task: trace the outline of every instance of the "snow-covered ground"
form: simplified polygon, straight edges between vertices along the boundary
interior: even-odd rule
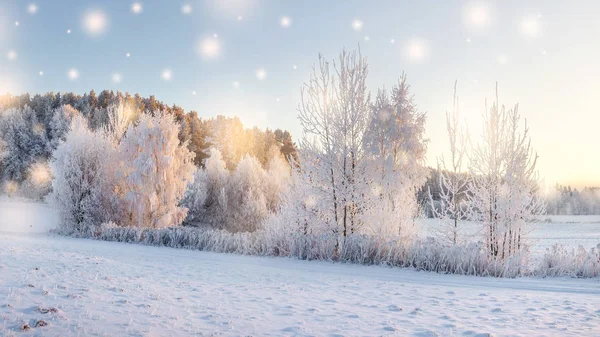
[[[600,281],[567,279],[501,279],[445,275],[371,266],[363,266],[220,254],[61,237],[42,233],[55,216],[48,206],[0,201],[0,336],[185,336],[189,335],[256,336],[382,336],[597,336],[600,330]],[[38,320],[48,322],[46,327],[33,327]],[[20,332],[20,327],[27,322],[31,330]],[[41,313],[49,309],[56,312]]]

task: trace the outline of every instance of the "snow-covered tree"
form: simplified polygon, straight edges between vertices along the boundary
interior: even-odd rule
[[[463,242],[464,237],[458,222],[466,218],[468,212],[464,205],[466,188],[469,182],[469,176],[463,172],[463,163],[465,159],[467,147],[467,135],[460,125],[460,115],[458,98],[456,94],[456,84],[455,82],[453,108],[452,112],[446,112],[446,127],[448,135],[449,147],[449,160],[443,157],[438,161],[439,181],[439,196],[438,194],[439,205],[435,201],[431,191],[428,191],[430,203],[434,217],[440,220],[441,224],[437,236],[445,242],[454,245]]]
[[[414,220],[418,212],[417,193],[424,183],[427,177],[427,171],[423,166],[427,143],[424,137],[426,115],[417,109],[406,77],[403,73],[397,85],[391,89],[391,98],[385,90],[380,90],[372,107],[370,121],[364,142],[367,155],[365,164],[368,181],[364,195],[368,203],[366,215],[371,221],[370,232],[379,235],[398,235],[405,238],[413,234]]]
[[[545,212],[545,206],[538,194],[538,178],[536,169],[537,157],[530,145],[529,131],[526,123],[522,132],[520,128],[520,117],[517,104],[513,109],[499,108],[498,99],[484,115],[484,127],[481,142],[473,151],[470,164],[472,179],[468,185],[467,201],[470,208],[470,219],[479,222],[483,225],[483,233],[487,251],[492,258],[504,259],[521,252],[527,247],[525,239],[537,217]]]
[[[366,86],[368,68],[366,60],[360,53],[343,51],[340,55],[338,63],[332,66],[320,54],[318,68],[314,68],[309,81],[301,90],[301,103],[299,107],[299,117],[304,133],[299,158],[303,167],[300,177],[315,189],[315,195],[319,200],[321,215],[326,227],[319,230],[336,233],[344,237],[360,229],[363,225],[361,216],[363,199],[361,195],[364,177],[360,163],[364,156],[363,145],[363,138],[368,122],[370,99]]]
[[[70,131],[66,133],[65,141],[59,144],[53,155],[50,167],[53,176],[51,200],[56,207],[61,218],[60,224],[63,231],[68,233],[83,232],[107,220],[110,213],[106,200],[107,186],[107,168],[112,169],[110,162],[113,157],[114,148],[112,143],[100,133],[96,133],[90,130],[84,117],[76,115],[71,122]]]
[[[238,164],[235,171],[230,177],[227,189],[227,200],[228,204],[227,213],[227,229],[232,232],[245,231],[254,231],[259,228],[262,222],[268,214],[267,199],[265,193],[268,178],[260,163],[256,158],[249,156],[245,156]]]
[[[178,206],[186,189],[188,182],[192,180],[195,169],[193,162],[193,155],[187,148],[187,144],[180,144],[178,136],[179,128],[172,116],[161,112],[155,112],[154,116],[147,114],[142,114],[135,126],[130,124],[118,147],[119,163],[116,176],[119,181],[119,191],[123,197],[127,214],[120,224],[141,227],[158,228],[179,225],[185,218],[188,209]]]
[[[69,130],[72,121],[74,117],[80,113],[75,109],[69,105],[63,105],[53,111],[53,115],[50,121],[50,127],[49,134],[50,142],[49,140],[50,151],[52,151],[58,147],[59,143],[65,140],[66,135]]]

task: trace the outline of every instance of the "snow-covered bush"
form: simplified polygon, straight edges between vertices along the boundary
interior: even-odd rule
[[[193,181],[189,183],[180,204],[179,205],[188,209],[187,215],[184,221],[183,225],[196,225],[202,221],[206,207],[208,181],[208,176],[205,170],[199,167],[194,174]]]
[[[114,146],[103,134],[94,132],[87,127],[87,122],[82,116],[75,116],[72,121],[70,130],[66,135],[65,141],[59,144],[54,153],[50,166],[53,178],[51,200],[55,204],[60,216],[60,230],[64,233],[86,232],[90,227],[98,225],[106,220],[111,211],[106,201],[110,183],[107,179],[107,169],[111,169],[110,163],[114,156]]]
[[[535,270],[535,274],[541,276],[566,276],[588,278],[600,276],[600,244],[595,248],[588,250],[581,246],[576,249],[571,250],[559,245],[555,245],[546,251],[540,266]]]
[[[195,167],[192,161],[194,157],[185,144],[180,144],[178,136],[179,128],[172,116],[161,112],[155,112],[154,115],[142,114],[135,125],[130,125],[120,142],[117,151],[119,160],[115,175],[118,182],[118,189],[125,207],[126,216],[122,219],[118,219],[121,225],[129,226],[157,228],[180,225],[187,214],[187,209],[178,206],[187,186],[188,182],[192,180]]]

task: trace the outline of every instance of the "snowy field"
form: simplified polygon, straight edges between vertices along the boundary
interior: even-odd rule
[[[600,281],[568,279],[499,279],[436,274],[397,269],[221,254],[68,238],[44,234],[56,221],[56,216],[48,206],[30,203],[0,201],[0,336],[268,336],[596,336],[600,334]],[[569,230],[570,226],[589,225],[593,228],[593,219],[584,224],[551,223],[552,234],[542,234],[554,241],[563,238],[592,240],[586,230]],[[48,324],[42,327],[34,327],[41,319]],[[19,331],[26,322],[31,328],[27,331]]]

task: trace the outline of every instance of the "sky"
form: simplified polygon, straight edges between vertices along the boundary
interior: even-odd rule
[[[320,53],[329,59],[335,58],[343,48],[352,49],[359,47],[369,63],[369,88],[374,93],[381,87],[391,88],[405,71],[420,111],[427,112],[428,164],[433,166],[447,150],[445,112],[452,107],[454,81],[458,81],[461,114],[475,142],[480,134],[486,99],[493,101],[498,82],[500,103],[511,107],[518,103],[522,118],[527,120],[534,148],[539,155],[538,167],[545,186],[559,183],[580,187],[600,184],[600,113],[596,96],[600,89],[600,1],[472,1],[330,0],[278,1],[274,0],[134,1],[121,0],[99,1],[66,0],[26,1],[0,1],[0,92],[22,93],[67,92],[81,93],[109,89],[155,96],[166,103],[197,111],[202,118],[220,114],[240,117],[244,125],[288,129],[296,139],[302,134],[297,118],[300,91]]]

